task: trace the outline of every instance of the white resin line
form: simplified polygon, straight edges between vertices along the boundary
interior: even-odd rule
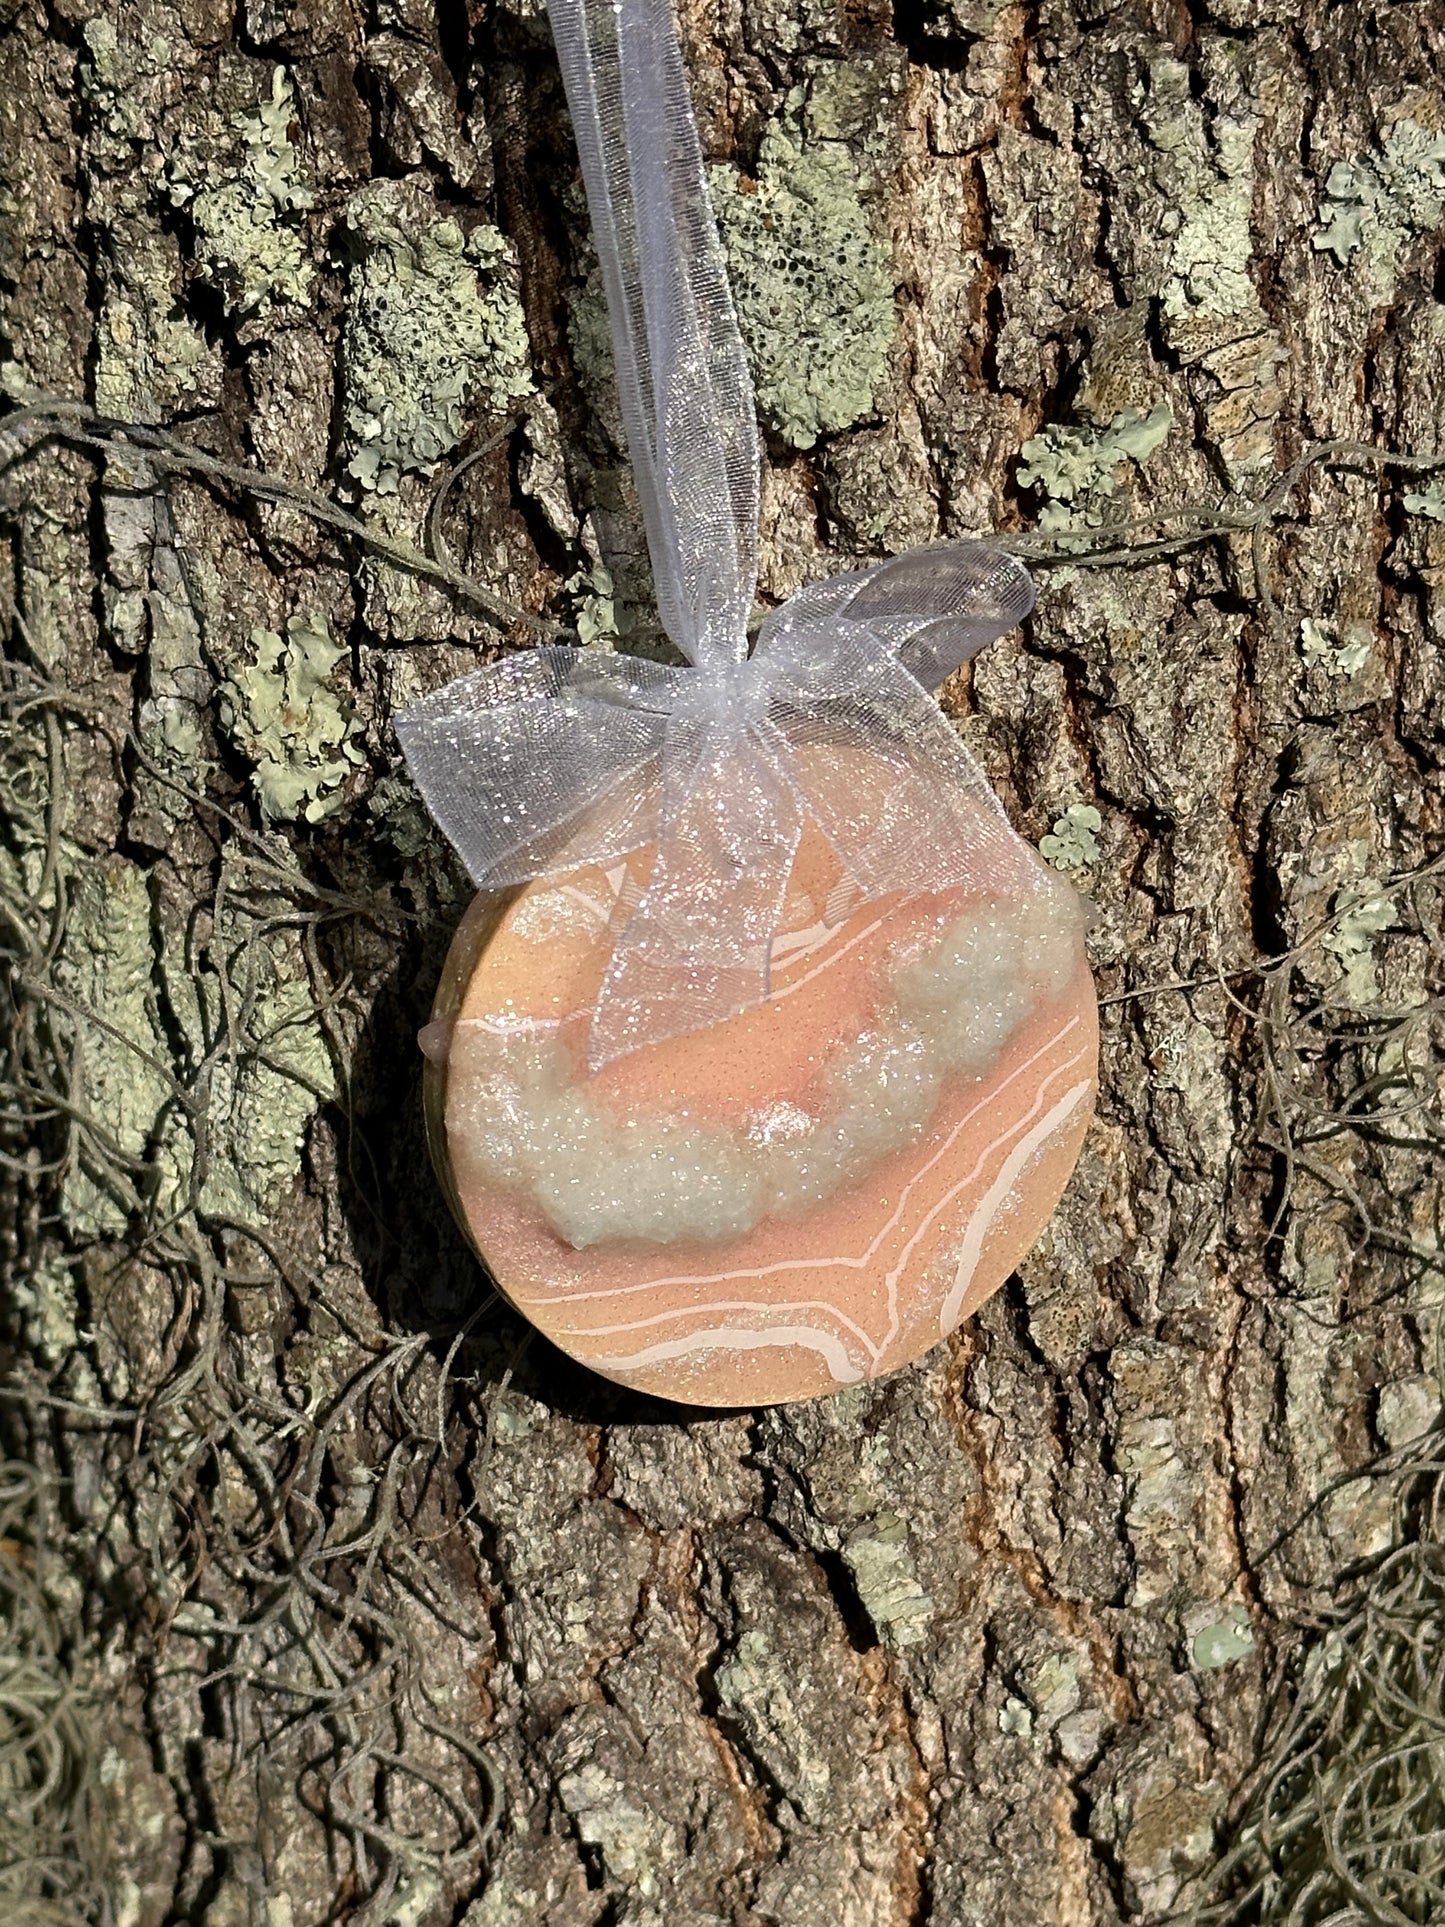
[[[973,1105],[959,1121],[936,1152],[902,1190],[896,1208],[862,1255],[780,1261],[766,1266],[741,1268],[722,1274],[689,1274],[651,1277],[635,1283],[587,1291],[561,1290],[534,1300],[540,1305],[586,1302],[676,1286],[712,1285],[735,1280],[764,1278],[795,1271],[814,1271],[822,1264],[834,1264],[859,1270],[872,1261],[879,1247],[905,1213],[910,1193],[948,1153],[957,1137],[981,1110],[996,1103],[998,1095],[1067,1037],[1083,1021],[1076,1015],[1004,1080],[997,1090]],[[1054,1075],[1061,1075],[1084,1061],[1086,1052],[1070,1058]]]
[[[837,1339],[808,1325],[757,1330],[738,1328],[708,1329],[685,1338],[661,1342],[636,1353],[618,1357],[595,1358],[588,1362],[602,1371],[624,1372],[678,1359],[699,1351],[720,1349],[742,1351],[799,1347],[817,1352],[824,1358],[836,1385],[857,1384],[865,1375],[865,1369],[857,1365]]]
[[[567,1019],[536,1016],[509,1015],[504,1012],[481,1016],[461,1017],[454,1020],[454,1028],[475,1028],[497,1036],[527,1035],[557,1030]]]
[[[791,958],[809,954],[831,939],[841,926],[821,918],[805,928],[776,938],[771,948],[770,959],[773,965],[781,965]]]
[[[795,981],[771,992],[763,1008],[779,1003],[804,987],[825,970],[833,967],[852,950],[877,931],[886,920],[886,914],[882,914],[858,932],[834,953],[821,959]]]
[[[739,1312],[758,1314],[813,1312],[825,1313],[854,1336],[866,1348],[872,1351],[872,1342],[867,1333],[830,1301],[795,1301],[775,1302],[752,1300],[709,1302],[706,1307],[708,1315]],[[560,1325],[555,1328],[561,1335],[596,1337],[646,1329],[695,1315],[697,1307],[683,1306],[635,1320],[602,1326],[572,1326]]]
[[[955,1198],[977,1179],[995,1153],[1036,1116],[1047,1099],[1050,1088],[1083,1061],[1080,1054],[1060,1065],[1044,1079],[1028,1112],[986,1146],[967,1175],[950,1188],[927,1213],[906,1243],[886,1281],[890,1316],[888,1328],[879,1348],[880,1355],[896,1337],[900,1321],[897,1303],[897,1284],[913,1250]],[[1022,1147],[1017,1147],[1000,1168],[1006,1172],[1021,1154],[1026,1159],[1036,1133],[1031,1133]],[[1090,1089],[1092,1080],[1086,1079],[1062,1100],[1072,1109],[1081,1093]],[[983,1202],[992,1197],[995,1187],[991,1186]]]
[[[955,1278],[940,1313],[940,1336],[945,1336],[954,1328],[980,1255],[984,1238],[1012,1190],[1029,1158],[1073,1113],[1091,1088],[1091,1080],[1086,1080],[1069,1091],[1013,1150],[990,1188],[973,1213],[966,1231]]]

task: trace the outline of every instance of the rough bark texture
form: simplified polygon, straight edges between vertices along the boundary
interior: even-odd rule
[[[8,1442],[15,1625],[76,1696],[62,1765],[89,1818],[59,1815],[49,1893],[127,1926],[466,1921],[468,1926],[1072,1927],[1167,1916],[1208,1862],[1258,1745],[1272,1663],[1346,1570],[1390,1541],[1389,1495],[1343,1476],[1434,1421],[1431,1118],[1439,966],[1433,883],[1381,894],[1439,847],[1445,494],[1357,460],[1313,467],[1257,540],[1274,612],[1240,533],[1117,565],[1045,570],[1039,613],[951,690],[961,727],[1032,839],[1077,804],[1052,847],[1092,896],[1105,1025],[1101,1110],[1066,1202],[1019,1278],[917,1370],[801,1408],[716,1416],[643,1406],[551,1354],[487,1296],[427,1171],[414,1041],[465,891],[398,771],[390,712],[498,645],[497,631],[448,591],[241,489],[53,436],[6,471],[13,631],[3,733],[3,914],[14,964],[6,1109]],[[1312,436],[1433,450],[1445,394],[1445,315],[1434,284],[1445,179],[1445,18],[1437,4],[1259,0],[688,1],[682,24],[769,436],[763,591],[775,597],[846,559],[991,526],[1069,533],[1162,505],[1256,502]],[[646,594],[570,141],[540,6],[322,0],[11,2],[3,109],[3,347],[12,395],[68,395],[347,504],[369,527],[417,542],[439,476],[474,448],[439,518],[454,563],[508,603],[647,646]]]

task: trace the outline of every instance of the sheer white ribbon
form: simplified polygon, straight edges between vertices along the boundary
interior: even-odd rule
[[[714,219],[669,0],[548,0],[606,288],[620,396],[664,628],[693,667],[678,669],[593,649],[541,646],[456,680],[395,718],[408,766],[430,809],[480,887],[502,887],[656,844],[650,879],[619,932],[592,1018],[588,1054],[592,1068],[644,1045],[711,1025],[765,1000],[789,876],[805,820],[815,820],[865,899],[967,886],[1039,888],[1040,873],[929,690],[1033,607],[1033,588],[1023,566],[984,542],[934,546],[806,588],[765,619],[751,655],[745,633],[756,587],[759,455],[752,388]],[[881,780],[854,788],[810,778],[822,750],[866,752]]]

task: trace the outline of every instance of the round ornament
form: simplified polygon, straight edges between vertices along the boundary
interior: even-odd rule
[[[617,931],[652,867],[650,850],[477,897],[455,936],[427,1033],[427,1115],[434,1160],[457,1217],[506,1298],[565,1352],[609,1378],[657,1397],[716,1407],[801,1400],[902,1367],[938,1343],[1004,1282],[1046,1224],[1070,1175],[1093,1107],[1098,1019],[1077,898],[1040,863],[1030,889],[990,884],[861,901],[814,823],[803,830],[773,951],[769,1001],[707,1028],[646,1046],[589,1071],[586,1034]]]

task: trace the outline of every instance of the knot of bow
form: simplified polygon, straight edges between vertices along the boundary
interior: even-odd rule
[[[1029,575],[1003,551],[972,542],[926,549],[807,588],[765,619],[752,655],[682,668],[594,648],[542,646],[508,658],[455,681],[401,713],[396,724],[414,780],[479,886],[501,888],[588,863],[607,865],[648,844],[657,850],[646,886],[624,915],[593,1015],[587,1053],[592,1068],[643,1045],[707,1026],[763,1001],[793,863],[805,822],[816,822],[862,900],[988,880],[991,861],[1018,847],[998,805],[930,688],[1029,611],[1033,598]],[[863,781],[848,781],[849,756]]]

